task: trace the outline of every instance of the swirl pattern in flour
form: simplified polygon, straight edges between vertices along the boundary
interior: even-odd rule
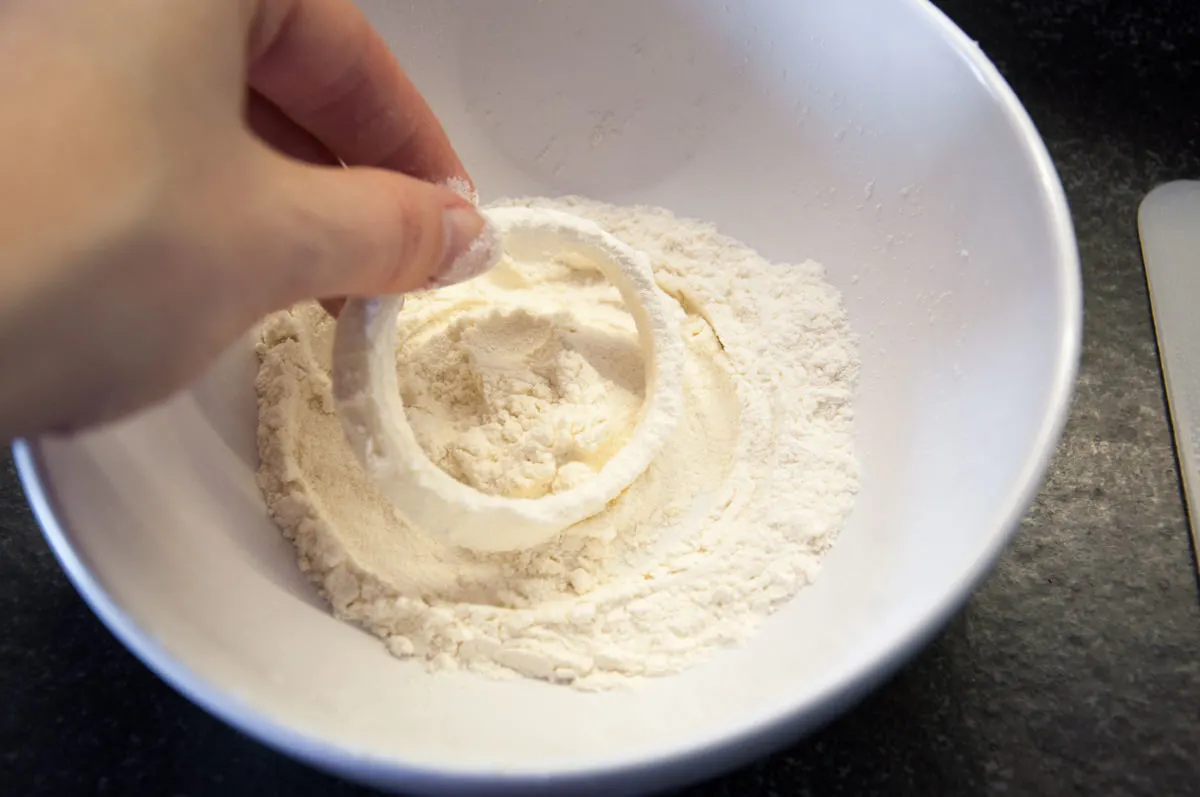
[[[657,282],[679,305],[687,354],[684,376],[685,409],[673,436],[643,475],[601,512],[533,550],[488,555],[454,547],[406,524],[363,473],[346,445],[330,392],[329,374],[333,324],[317,306],[302,305],[267,320],[260,349],[259,402],[260,483],[271,513],[338,616],[373,631],[398,656],[418,659],[435,669],[466,669],[501,677],[519,674],[588,689],[614,688],[679,671],[752,634],[763,619],[809,583],[852,508],[860,474],[853,449],[851,400],[859,361],[839,296],[816,264],[774,265],[708,226],[653,208],[620,208],[574,197],[499,202],[558,209],[594,220],[622,241],[650,255]],[[423,449],[445,472],[485,494],[540,498],[590,479],[628,438],[644,396],[643,365],[633,322],[615,288],[584,262],[507,262],[477,281],[409,298],[398,324],[398,378],[410,425]]]

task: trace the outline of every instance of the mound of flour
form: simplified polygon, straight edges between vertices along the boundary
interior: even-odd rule
[[[271,514],[338,616],[372,631],[398,656],[419,659],[435,670],[465,669],[499,677],[523,675],[588,689],[612,688],[679,671],[752,634],[763,619],[809,583],[852,508],[860,474],[852,445],[851,399],[859,361],[839,296],[816,264],[776,265],[704,224],[649,207],[620,207],[570,197],[497,203],[558,209],[590,219],[651,258],[657,283],[679,304],[687,353],[684,413],[673,436],[646,472],[605,509],[534,550],[488,555],[448,546],[405,522],[362,473],[347,446],[330,395],[329,374],[333,324],[316,305],[301,305],[267,320],[259,353],[259,480]],[[571,263],[506,263],[479,280],[409,298],[398,324],[398,376],[409,420],[425,452],[450,475],[486,493],[531,498],[569,488],[591,477],[628,437],[644,395],[643,361],[634,325],[615,288],[598,273]]]

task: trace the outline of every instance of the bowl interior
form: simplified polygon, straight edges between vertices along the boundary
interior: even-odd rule
[[[995,555],[1037,483],[1064,413],[1077,348],[1079,299],[1073,244],[1058,183],[1023,112],[975,47],[926,3],[724,2],[567,1],[363,3],[438,112],[485,196],[576,193],[611,202],[657,204],[713,223],[776,261],[820,260],[844,294],[861,339],[862,375],[856,409],[864,481],[857,509],[820,577],[747,644],[677,677],[659,680],[634,693],[588,694],[528,681],[495,682],[464,675],[429,676],[417,665],[396,661],[372,638],[329,617],[268,519],[254,482],[254,357],[248,341],[236,347],[189,393],[125,423],[71,442],[40,442],[25,463],[47,489],[41,508],[58,514],[49,536],[104,619],[150,664],[196,699],[261,738],[328,767],[377,783],[413,785],[416,772],[550,774],[650,762],[753,730],[783,730],[771,721],[791,715],[791,731],[820,720],[894,665],[959,602]],[[673,759],[694,774],[737,758]],[[663,767],[655,778],[678,779],[683,771]]]

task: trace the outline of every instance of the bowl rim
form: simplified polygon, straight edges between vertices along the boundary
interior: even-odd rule
[[[1008,492],[991,531],[973,563],[937,602],[924,608],[918,621],[890,634],[809,698],[786,698],[769,712],[673,746],[575,768],[499,771],[475,767],[452,770],[394,757],[361,753],[294,729],[262,713],[211,684],[166,650],[113,599],[78,549],[45,464],[43,447],[38,440],[18,439],[12,445],[13,462],[34,516],[70,582],[102,623],[142,663],[191,702],[269,748],[346,779],[380,787],[431,793],[466,791],[475,794],[528,794],[569,791],[595,793],[676,787],[706,779],[772,751],[812,731],[856,703],[919,651],[950,619],[993,568],[1039,490],[1065,426],[1072,399],[1082,345],[1082,287],[1078,249],[1065,192],[1044,143],[1015,93],[978,46],[929,0],[914,0],[913,5],[960,56],[966,59],[1006,112],[1032,161],[1050,218],[1063,318],[1057,341],[1055,371],[1043,421],[1022,471]]]

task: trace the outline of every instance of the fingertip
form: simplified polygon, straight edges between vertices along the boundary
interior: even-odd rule
[[[452,191],[475,206],[478,206],[479,200],[477,191],[471,180],[466,175],[455,175],[446,178],[438,182],[438,185]]]
[[[329,314],[337,316],[345,297],[364,297],[432,289],[462,282],[489,270],[500,257],[497,236],[485,218],[461,191],[465,180],[456,185],[457,190],[381,169],[320,167],[291,160],[272,152],[268,171],[273,241],[262,245],[267,255],[259,260],[273,303],[282,306],[306,299],[318,299]]]
[[[458,284],[482,275],[493,268],[499,260],[501,249],[498,234],[494,226],[473,206],[459,205],[447,208],[443,215],[443,233],[444,241],[442,257],[438,270],[429,281],[429,288],[434,289]]]

